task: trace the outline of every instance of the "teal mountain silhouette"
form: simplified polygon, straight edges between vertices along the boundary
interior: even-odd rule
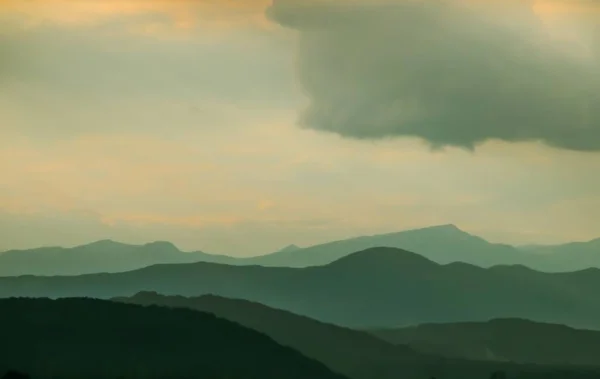
[[[397,327],[425,323],[483,321],[495,318],[524,318],[537,321],[564,324],[583,328],[600,329],[600,269],[590,269],[568,273],[543,273],[518,265],[484,268],[464,263],[440,264],[412,252],[393,248],[371,248],[348,256],[323,266],[300,268],[225,265],[205,262],[186,264],[162,264],[122,273],[51,277],[28,276],[0,278],[0,297],[22,296],[39,297],[74,297],[86,296],[104,298],[131,296],[140,291],[154,291],[168,295],[196,296],[208,294],[254,301],[326,322],[349,327],[369,328],[376,327]]]
[[[48,247],[26,250],[12,250],[0,254],[0,276],[39,275],[51,276],[56,275],[76,275],[103,272],[123,272],[161,263],[189,263],[201,261],[219,261],[225,264],[235,259],[230,257],[214,255],[198,252],[185,253],[181,251],[170,242],[159,241],[141,245],[134,245],[121,243],[109,240],[102,240],[85,245],[70,248]]]
[[[520,264],[540,271],[555,272],[575,271],[591,267],[600,267],[600,239],[553,246],[534,246],[516,247],[504,244],[491,243],[477,236],[464,232],[454,225],[449,224],[393,233],[359,237],[325,243],[303,248],[294,245],[290,245],[274,253],[252,257],[236,257],[209,254],[202,252],[182,252],[169,242],[157,242],[144,245],[132,245],[106,240],[72,248],[50,247],[26,250],[13,250],[0,254],[0,276],[37,275],[75,275],[105,272],[121,272],[141,268],[155,264],[206,262],[234,265],[258,265],[272,267],[306,267],[324,265],[356,252],[375,247],[392,247],[416,252],[438,263],[463,262],[483,267]]]

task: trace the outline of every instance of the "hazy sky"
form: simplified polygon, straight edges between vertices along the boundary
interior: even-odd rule
[[[48,245],[70,246],[106,238],[135,243],[169,239],[183,249],[240,255],[267,253],[291,243],[306,245],[352,236],[449,223],[493,241],[512,243],[554,243],[600,237],[600,1],[590,0],[362,0],[0,0],[0,250]]]

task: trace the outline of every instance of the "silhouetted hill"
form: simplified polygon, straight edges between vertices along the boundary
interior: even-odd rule
[[[396,346],[372,336],[367,333],[326,324],[312,319],[244,300],[236,300],[210,295],[192,298],[177,296],[165,296],[152,292],[143,292],[129,298],[115,298],[114,301],[146,305],[155,304],[171,307],[184,307],[212,313],[218,316],[238,323],[266,334],[282,345],[291,347],[308,357],[321,361],[333,370],[356,379],[394,379],[399,377],[414,378],[429,378],[433,376],[441,378],[488,378],[490,373],[499,370],[511,372],[515,375],[530,371],[536,372],[555,373],[559,366],[545,367],[525,366],[503,363],[478,362],[461,359],[446,359],[426,354],[418,353],[406,346]],[[568,372],[573,373],[573,367],[566,367]]]
[[[417,269],[421,269],[426,270],[439,265],[436,263],[418,254],[401,249],[384,247],[378,247],[364,250],[343,257],[327,265],[330,269],[335,268],[342,268],[366,270],[390,270],[405,269],[411,267]]]
[[[293,349],[282,346],[263,334],[211,314],[185,309],[172,309],[155,306],[146,307],[92,299],[9,299],[0,301],[0,319],[2,342],[0,349],[0,374],[12,370],[29,373],[34,379],[49,378],[225,378],[254,379],[306,378],[343,379],[319,362],[309,359]]]
[[[0,278],[0,297],[22,296],[43,297],[61,297],[88,296],[103,298],[119,296],[131,296],[140,291],[154,291],[168,295],[195,296],[209,294],[254,301],[326,322],[352,327],[395,327],[425,323],[475,321],[486,321],[493,318],[517,317],[587,328],[600,328],[600,269],[591,269],[570,273],[542,273],[520,266],[497,266],[487,269],[463,263],[440,265],[402,250],[390,248],[376,248],[360,252],[325,266],[302,268],[289,268],[250,266],[233,266],[205,263],[157,265],[125,273],[84,275],[72,277],[39,277],[31,276]]]
[[[600,332],[596,331],[575,329],[562,325],[535,322],[522,319],[496,319],[486,322],[471,322],[447,324],[425,324],[407,328],[372,330],[372,334],[389,342],[404,345],[409,345],[422,352],[463,358],[510,361],[524,363],[551,364],[600,365]]]
[[[320,322],[309,318],[244,300],[235,300],[211,295],[189,298],[178,296],[165,296],[152,292],[141,292],[130,298],[113,298],[114,301],[145,305],[157,305],[173,307],[183,307],[208,312],[264,333],[282,345],[292,347],[306,356],[322,362],[333,370],[354,378],[371,379],[375,373],[385,369],[389,371],[393,369],[400,371],[400,366],[406,364],[407,359],[412,362],[425,359],[408,347],[396,346],[365,333]]]
[[[366,236],[331,242],[289,251],[282,251],[268,255],[244,260],[244,264],[251,263],[267,266],[300,267],[323,265],[355,252],[375,247],[394,247],[416,252],[438,263],[446,263],[461,261],[485,267],[501,264],[523,263],[528,261],[530,255],[509,245],[490,243],[481,238],[467,233],[452,225],[442,225],[387,234]]]
[[[364,236],[321,244],[305,248],[286,250],[263,256],[242,259],[230,264],[256,264],[266,266],[293,267],[303,267],[323,265],[355,252],[374,247],[394,247],[416,252],[438,263],[445,264],[455,262],[463,262],[483,267],[490,267],[496,265],[511,265],[518,264],[527,266],[537,270],[549,272],[567,272],[593,267],[600,267],[600,239],[584,242],[576,242],[553,246],[534,246],[516,247],[504,244],[491,243],[480,237],[464,232],[454,225],[449,224],[372,236]]]
[[[140,245],[125,244],[108,240],[103,240],[88,244],[71,248],[49,247],[27,250],[13,250],[0,254],[0,276],[39,275],[77,275],[89,273],[112,272],[123,272],[161,263],[189,263],[201,261],[209,261],[227,263],[235,260],[235,258],[224,256],[212,255],[200,252],[187,253],[181,251],[171,243],[161,241]]]

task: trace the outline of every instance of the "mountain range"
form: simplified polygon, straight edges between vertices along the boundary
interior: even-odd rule
[[[448,224],[393,233],[359,237],[326,243],[304,248],[285,250],[262,256],[246,259],[244,263],[258,264],[266,266],[303,267],[323,265],[355,252],[375,247],[392,247],[412,251],[438,263],[462,262],[484,267],[518,264],[542,271],[551,272],[565,272],[585,269],[591,267],[600,267],[600,238],[586,242],[576,242],[560,245],[538,246],[521,248],[505,244],[491,243],[480,237],[467,233],[454,225]]]
[[[493,318],[525,318],[538,321],[566,324],[576,327],[600,329],[600,269],[589,269],[568,273],[543,273],[520,266],[498,266],[483,268],[463,263],[439,264],[415,253],[393,248],[373,248],[349,255],[323,266],[299,268],[249,266],[236,266],[201,262],[189,264],[162,264],[122,273],[53,277],[26,276],[0,278],[0,296],[61,297],[86,296],[104,298],[131,296],[140,291],[154,291],[168,295],[195,296],[209,294],[249,300],[342,326],[366,328],[379,327],[398,327],[424,323],[478,321],[486,321]]]
[[[121,243],[108,240],[104,240],[72,248],[48,247],[26,250],[12,250],[0,254],[0,276],[37,275],[77,275],[102,272],[123,272],[161,263],[189,263],[203,261],[219,261],[227,263],[236,259],[225,256],[212,255],[201,252],[182,252],[170,242],[159,241],[141,245],[134,245]]]
[[[522,248],[504,244],[495,244],[465,232],[453,225],[437,226],[394,233],[359,237],[302,248],[295,245],[290,245],[274,253],[246,258],[209,254],[200,251],[182,252],[170,242],[155,242],[143,245],[134,245],[105,240],[71,248],[50,247],[26,250],[13,250],[0,254],[0,276],[37,275],[75,275],[104,272],[122,272],[161,263],[190,263],[199,261],[235,265],[258,265],[272,267],[306,267],[324,265],[355,252],[375,247],[393,247],[416,252],[438,263],[464,262],[484,267],[490,267],[495,265],[520,264],[537,270],[551,272],[565,272],[600,266],[600,239],[552,246],[527,246]]]
[[[457,261],[465,262],[485,267],[500,264],[520,263],[528,254],[508,245],[490,243],[481,238],[469,234],[452,225],[437,226],[393,233],[359,237],[326,243],[290,251],[282,251],[264,256],[249,259],[252,263],[269,266],[302,267],[324,265],[355,252],[376,247],[392,247],[416,252],[438,263],[449,263]]]

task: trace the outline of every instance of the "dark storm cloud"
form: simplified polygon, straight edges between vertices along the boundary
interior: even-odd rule
[[[401,2],[275,0],[268,12],[271,18],[283,25],[300,31],[299,74],[302,85],[310,100],[310,105],[302,115],[301,122],[306,127],[332,132],[348,137],[366,139],[400,136],[420,137],[434,146],[452,145],[471,148],[487,140],[523,141],[538,140],[555,147],[573,150],[600,151],[600,76],[598,27],[593,24],[575,23],[564,29],[549,28],[531,9],[526,1],[508,0],[503,2],[407,1]]]

